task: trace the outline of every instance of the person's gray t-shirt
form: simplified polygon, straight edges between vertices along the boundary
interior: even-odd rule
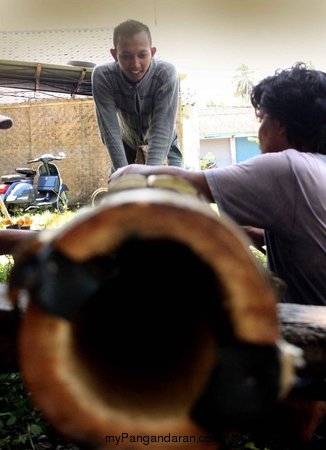
[[[291,148],[282,152],[262,154],[244,162],[222,168],[205,170],[205,175],[212,194],[219,208],[241,225],[248,225],[265,229],[265,236],[269,268],[287,283],[287,290],[283,301],[293,303],[326,305],[326,155],[299,152]]]

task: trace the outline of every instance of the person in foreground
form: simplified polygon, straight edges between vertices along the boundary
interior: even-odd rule
[[[276,72],[274,76],[267,77],[254,87],[251,96],[251,101],[260,122],[259,139],[261,154],[242,163],[220,168],[196,172],[187,171],[183,169],[163,166],[153,167],[133,165],[120,169],[112,175],[109,182],[127,174],[168,174],[180,176],[189,181],[212,202],[216,202],[219,208],[248,230],[252,227],[264,230],[264,235],[269,269],[277,276],[285,281],[287,288],[281,301],[290,303],[326,305],[326,106],[326,73],[308,69],[303,63],[298,63],[291,68]]]
[[[156,52],[156,48],[152,46],[151,32],[146,24],[133,20],[128,20],[117,26],[114,30],[113,39],[114,47],[110,51],[115,61],[99,65],[94,68],[92,75],[92,87],[98,124],[102,139],[109,152],[113,171],[119,168],[135,162],[144,163],[150,165],[159,165],[164,163],[166,158],[169,165],[182,166],[183,162],[176,132],[176,120],[178,101],[178,77],[175,67],[170,63],[153,58]]]

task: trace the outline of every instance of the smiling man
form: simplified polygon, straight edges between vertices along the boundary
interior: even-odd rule
[[[176,118],[178,102],[178,79],[175,67],[170,63],[153,58],[156,52],[156,48],[152,46],[151,32],[146,24],[133,20],[129,20],[120,24],[114,29],[113,40],[114,47],[110,50],[115,62],[95,66],[92,77],[92,86],[98,124],[102,139],[109,152],[113,171],[119,168],[135,162],[151,165],[160,165],[167,161],[169,165],[182,166],[183,161],[177,138],[176,127]]]

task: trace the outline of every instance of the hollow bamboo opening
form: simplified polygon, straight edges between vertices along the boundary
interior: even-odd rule
[[[91,271],[105,273],[105,281],[100,288],[86,303],[73,320],[73,331],[76,353],[85,367],[93,367],[90,376],[94,384],[99,386],[103,395],[107,395],[112,406],[149,414],[166,415],[189,408],[189,399],[194,398],[194,391],[199,391],[202,384],[203,363],[204,346],[210,347],[215,339],[215,345],[232,337],[232,329],[223,307],[223,292],[211,268],[182,243],[166,239],[141,239],[130,236],[112,254],[92,259],[88,264]]]

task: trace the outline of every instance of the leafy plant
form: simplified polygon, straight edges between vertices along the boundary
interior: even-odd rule
[[[217,102],[213,99],[209,99],[206,103],[206,107],[209,108],[213,108],[218,106]]]
[[[200,163],[200,167],[202,171],[203,170],[211,168],[216,167],[215,160],[213,153],[209,152],[201,159]]]
[[[9,278],[10,271],[13,265],[13,259],[11,255],[4,255],[0,256],[0,282],[2,283],[6,283],[8,280],[8,276]]]
[[[263,253],[253,246],[250,246],[250,249],[255,257],[259,260],[264,267],[268,266],[267,265],[266,254]]]
[[[17,373],[6,374],[0,375],[0,448],[3,450],[22,449],[26,450],[27,445],[34,450],[35,448],[35,440],[42,434],[47,432],[48,425],[43,419],[40,413],[32,406],[26,393],[20,375]]]
[[[223,450],[272,450],[272,448],[264,446],[262,447],[257,447],[257,445],[250,435],[237,432],[231,432],[226,434],[223,444],[224,444]],[[287,450],[279,448],[273,450]]]

